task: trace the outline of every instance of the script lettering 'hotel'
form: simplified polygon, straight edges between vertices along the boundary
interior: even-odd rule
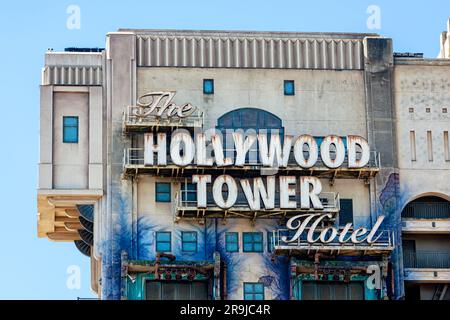
[[[440,58],[424,59],[421,54],[392,53],[392,40],[375,34],[135,30],[121,30],[106,35],[106,49],[68,48],[63,52],[47,51],[42,75],[38,209],[38,236],[57,241],[71,241],[91,262],[91,286],[101,299],[300,299],[450,299],[450,264],[450,115],[450,87],[449,32],[442,33]]]

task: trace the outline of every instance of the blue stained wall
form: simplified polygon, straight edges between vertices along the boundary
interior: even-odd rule
[[[204,225],[196,222],[184,222],[175,223],[164,217],[155,217],[143,216],[138,219],[137,245],[138,251],[137,260],[152,260],[156,258],[155,241],[156,231],[172,231],[172,249],[170,253],[175,255],[177,261],[203,261],[208,260],[213,262],[213,252],[218,251],[227,268],[227,294],[229,299],[243,299],[242,287],[244,282],[259,282],[265,285],[265,299],[289,299],[289,268],[288,259],[284,257],[278,257],[272,262],[270,252],[268,252],[267,233],[277,227],[275,221],[267,220],[258,220],[253,227],[248,220],[238,219],[230,219],[225,222],[221,219],[208,219]],[[263,252],[243,252],[242,243],[242,232],[263,232]],[[182,252],[181,231],[197,231],[198,247],[197,252]],[[227,252],[225,244],[225,232],[239,232],[239,252]]]

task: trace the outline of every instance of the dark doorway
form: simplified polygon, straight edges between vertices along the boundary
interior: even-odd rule
[[[417,301],[421,299],[420,292],[420,286],[416,284],[410,284],[406,283],[405,286],[405,300],[412,300]]]
[[[205,281],[191,281],[193,282],[183,281],[178,282],[176,281],[146,281],[145,296],[146,300],[208,300],[208,283]]]
[[[341,282],[323,281],[304,281],[302,284],[302,300],[364,300],[364,284],[362,281],[346,283]]]

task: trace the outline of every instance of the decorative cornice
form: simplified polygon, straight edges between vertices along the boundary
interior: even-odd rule
[[[48,65],[43,68],[42,75],[42,85],[50,85],[85,86],[98,86],[102,85],[102,66],[78,66],[52,65]]]
[[[226,36],[220,33],[208,35],[194,34],[183,34],[155,32],[155,33],[136,34],[137,58],[137,67],[193,67],[216,68],[257,68],[280,69],[312,69],[335,70],[358,70],[363,69],[363,37],[349,36],[348,39],[325,34],[321,36],[310,37],[306,33],[304,38],[280,36],[275,33],[271,36],[256,33],[253,37],[248,34],[242,35],[238,34]]]

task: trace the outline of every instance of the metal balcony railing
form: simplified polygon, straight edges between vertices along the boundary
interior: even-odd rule
[[[168,117],[160,117],[153,114],[145,115],[141,106],[127,106],[124,111],[123,121],[125,127],[153,127],[157,126],[178,127],[194,127],[201,128],[203,125],[203,113],[197,110],[194,113],[187,117],[181,118],[176,116]]]
[[[446,252],[432,251],[420,251],[403,250],[404,266],[406,268],[430,268],[435,269],[450,268],[450,254]]]
[[[402,213],[402,218],[415,219],[450,219],[450,202],[410,202],[404,209]]]
[[[367,242],[355,243],[348,241],[345,243],[340,243],[338,237],[337,237],[331,242],[325,244],[321,243],[309,243],[307,240],[307,235],[310,228],[306,228],[305,230],[296,241],[288,242],[283,241],[282,237],[285,236],[290,240],[295,233],[295,231],[286,229],[278,229],[273,231],[272,244],[275,249],[310,249],[313,247],[325,247],[338,249],[343,247],[350,248],[352,247],[357,248],[361,248],[369,250],[371,247],[384,248],[388,249],[393,247],[394,243],[393,232],[388,230],[379,230],[375,238],[379,237],[375,243],[369,245]],[[318,230],[319,233],[315,234],[314,238],[318,238],[320,230]],[[361,237],[357,237],[360,241],[362,238],[367,236],[367,234]]]
[[[176,207],[179,210],[196,209],[197,207],[196,191],[190,190],[182,190],[176,194]],[[340,209],[340,203],[339,194],[334,192],[322,192],[319,196],[323,206],[323,210],[318,211],[330,212],[339,211]],[[238,192],[236,203],[232,208],[234,210],[250,210],[247,200],[243,192]],[[208,188],[207,193],[207,206],[210,208],[218,208],[214,200],[211,188]],[[280,205],[279,189],[275,194],[275,208],[274,210],[286,211],[287,209],[278,209]],[[297,195],[297,209],[290,209],[291,211],[296,210],[302,210],[307,211],[310,209],[301,209],[300,204],[300,199]],[[309,210],[315,210],[314,208]],[[224,197],[226,197],[225,193]]]
[[[124,151],[124,166],[144,166],[144,148],[129,148]],[[380,169],[380,156],[379,152],[371,151],[369,163],[363,168],[370,169],[368,168],[376,169]],[[256,167],[259,168],[263,168],[263,167],[257,155],[253,157],[247,158],[245,165]],[[288,168],[294,168],[298,167],[292,150],[288,162]],[[320,157],[319,158],[314,167],[317,168],[326,168]],[[227,149],[224,156],[234,158],[235,154],[233,150]],[[172,160],[169,152],[167,155],[167,165],[175,165]],[[346,168],[348,165],[348,160],[347,156],[346,156],[342,165],[342,168]],[[153,153],[154,159],[153,163],[157,163],[157,155]],[[192,165],[196,167],[195,157]]]

